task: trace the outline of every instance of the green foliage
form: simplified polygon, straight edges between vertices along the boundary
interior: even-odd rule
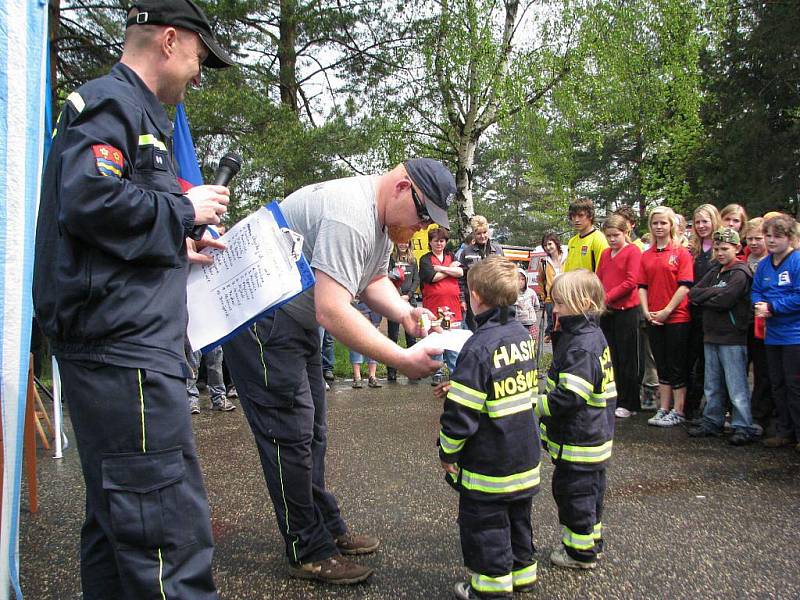
[[[788,0],[756,3],[739,0],[718,0],[710,4],[709,13],[716,41],[702,57],[706,99],[702,112],[703,135],[701,144],[693,154],[692,192],[696,204],[709,202],[722,206],[731,202],[743,203],[751,214],[761,214],[770,210],[786,210],[800,215],[798,195],[800,168],[796,153],[800,143],[800,86],[798,82],[798,57],[800,42],[797,33],[800,28],[800,4]]]

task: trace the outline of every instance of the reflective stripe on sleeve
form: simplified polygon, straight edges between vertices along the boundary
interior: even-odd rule
[[[460,451],[463,447],[466,441],[465,439],[458,440],[460,439],[451,438],[445,435],[443,431],[440,431],[439,436],[440,446],[446,454],[452,454]]]
[[[540,465],[535,466],[537,467],[521,473],[505,476],[490,476],[472,472],[466,469],[462,469],[461,476],[461,484],[464,488],[491,494],[507,493],[519,491],[532,488],[538,486],[540,482]]]
[[[451,381],[451,387],[447,394],[447,398],[468,408],[479,411],[483,410],[485,400],[487,396],[485,393],[475,390],[455,381]]]
[[[592,536],[595,541],[599,541],[602,537],[602,523],[600,522],[594,525]]]
[[[593,385],[581,377],[567,373],[561,373],[559,376],[559,385],[581,397],[584,401],[588,402],[590,397],[593,392]]]
[[[599,393],[592,393],[589,399],[586,400],[588,405],[599,408],[605,408],[609,399],[615,398],[617,394],[616,385],[614,382],[610,382],[604,391]]]

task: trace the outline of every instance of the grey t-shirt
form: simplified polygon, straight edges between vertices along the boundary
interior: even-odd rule
[[[313,268],[322,271],[342,285],[354,296],[362,292],[375,277],[386,274],[392,244],[378,219],[375,190],[376,178],[371,176],[360,176],[329,181],[304,187],[288,196],[280,205],[290,228],[304,236],[303,254]],[[304,327],[310,329],[318,326],[315,315],[314,292],[313,287],[285,305],[283,309]]]

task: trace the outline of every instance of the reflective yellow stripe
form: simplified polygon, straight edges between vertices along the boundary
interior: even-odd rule
[[[560,448],[560,446],[549,439],[547,435],[547,429],[545,424],[540,422],[540,438],[546,445],[548,453],[554,460],[557,460]]]
[[[286,535],[291,535],[289,519],[289,509],[284,487],[284,483],[282,473],[282,466],[280,449],[280,445],[274,437],[273,442],[276,447],[277,455],[276,455],[279,472],[279,478],[281,489],[282,498],[284,503]],[[296,547],[299,539],[295,534],[292,544],[292,550],[295,563],[298,562],[297,550]]]
[[[463,447],[466,441],[465,439],[458,440],[458,439],[451,438],[445,435],[441,430],[439,436],[440,444],[441,448],[445,453],[450,454],[460,451]]]
[[[163,584],[163,565],[162,552],[160,548],[158,548],[159,568],[159,583],[161,596],[162,600],[166,600],[166,597]]]
[[[475,573],[472,576],[470,584],[472,588],[480,592],[493,593],[511,593],[513,590],[513,581],[511,573],[498,577],[491,577]]]
[[[593,386],[585,380],[577,376],[567,373],[561,373],[559,376],[559,385],[565,389],[571,391],[583,399],[583,400],[588,402],[590,395],[593,391]]]
[[[447,396],[448,399],[469,408],[479,411],[483,410],[485,400],[487,396],[486,394],[470,388],[455,381],[451,381],[451,386]]]
[[[166,151],[166,145],[152,134],[144,134],[139,136],[139,146],[149,146],[151,145],[161,150]]]
[[[141,369],[137,369],[139,392],[141,423],[142,451],[142,452],[146,452],[146,439],[145,416],[145,412],[143,395],[143,391]]]
[[[537,581],[537,563],[535,560],[533,564],[518,570],[512,572],[513,587],[518,587],[534,583]]]
[[[549,392],[556,388],[555,381],[549,377],[546,378],[545,391]]]
[[[587,446],[563,445],[561,451],[561,459],[571,462],[582,463],[597,463],[602,462],[610,458],[612,452],[613,440],[607,442],[598,446]]]
[[[537,467],[524,472],[506,476],[490,476],[477,473],[462,469],[461,476],[461,483],[464,488],[487,493],[508,493],[533,488],[540,484],[540,465],[535,466]]]
[[[552,415],[551,410],[549,406],[549,400],[547,395],[542,395],[540,399],[540,415],[548,417]]]
[[[483,401],[487,398],[487,394],[478,390],[473,389],[457,381],[451,381],[451,389],[453,388],[457,389],[467,395],[479,400]]]
[[[589,550],[593,548],[595,544],[592,534],[581,534],[574,532],[565,526],[562,533],[562,541],[564,545],[579,550]]]
[[[531,402],[532,398],[532,393],[530,389],[524,392],[496,400],[487,400],[485,404],[487,413],[490,417],[495,418],[517,413],[530,409],[532,406]]]
[[[602,523],[600,522],[594,526],[592,536],[595,541],[602,539]]]
[[[85,107],[85,103],[83,99],[78,92],[75,91],[68,95],[67,100],[73,106],[75,110],[79,113],[83,111]]]
[[[263,347],[260,341],[257,331],[257,325],[253,323],[253,331],[257,342],[259,347],[259,355],[261,363],[263,368],[264,378],[265,387],[268,387],[267,367],[265,363],[263,352]]]

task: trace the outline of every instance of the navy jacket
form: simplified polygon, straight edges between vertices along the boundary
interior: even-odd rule
[[[465,344],[459,355],[455,370],[451,377],[451,386],[444,403],[439,440],[439,454],[441,461],[458,464],[458,476],[448,475],[446,480],[458,491],[476,499],[516,499],[534,495],[538,490],[540,475],[540,450],[536,419],[532,404],[537,384],[534,343],[525,327],[514,319],[514,308],[510,307],[504,320],[500,309],[493,309],[476,316],[478,328]]]
[[[546,394],[537,398],[536,413],[541,418],[540,429],[542,442],[554,463],[578,470],[602,470],[612,451],[616,386],[609,348],[596,318],[577,315],[559,318],[561,333],[555,346],[552,363],[547,375]]]
[[[150,369],[180,377],[187,375],[183,346],[187,322],[186,301],[187,260],[185,242],[194,224],[194,210],[178,184],[172,149],[173,127],[162,105],[136,74],[126,66],[118,63],[108,75],[89,82],[69,96],[59,117],[45,172],[37,228],[33,292],[37,318],[59,358],[87,360],[127,367]]]

